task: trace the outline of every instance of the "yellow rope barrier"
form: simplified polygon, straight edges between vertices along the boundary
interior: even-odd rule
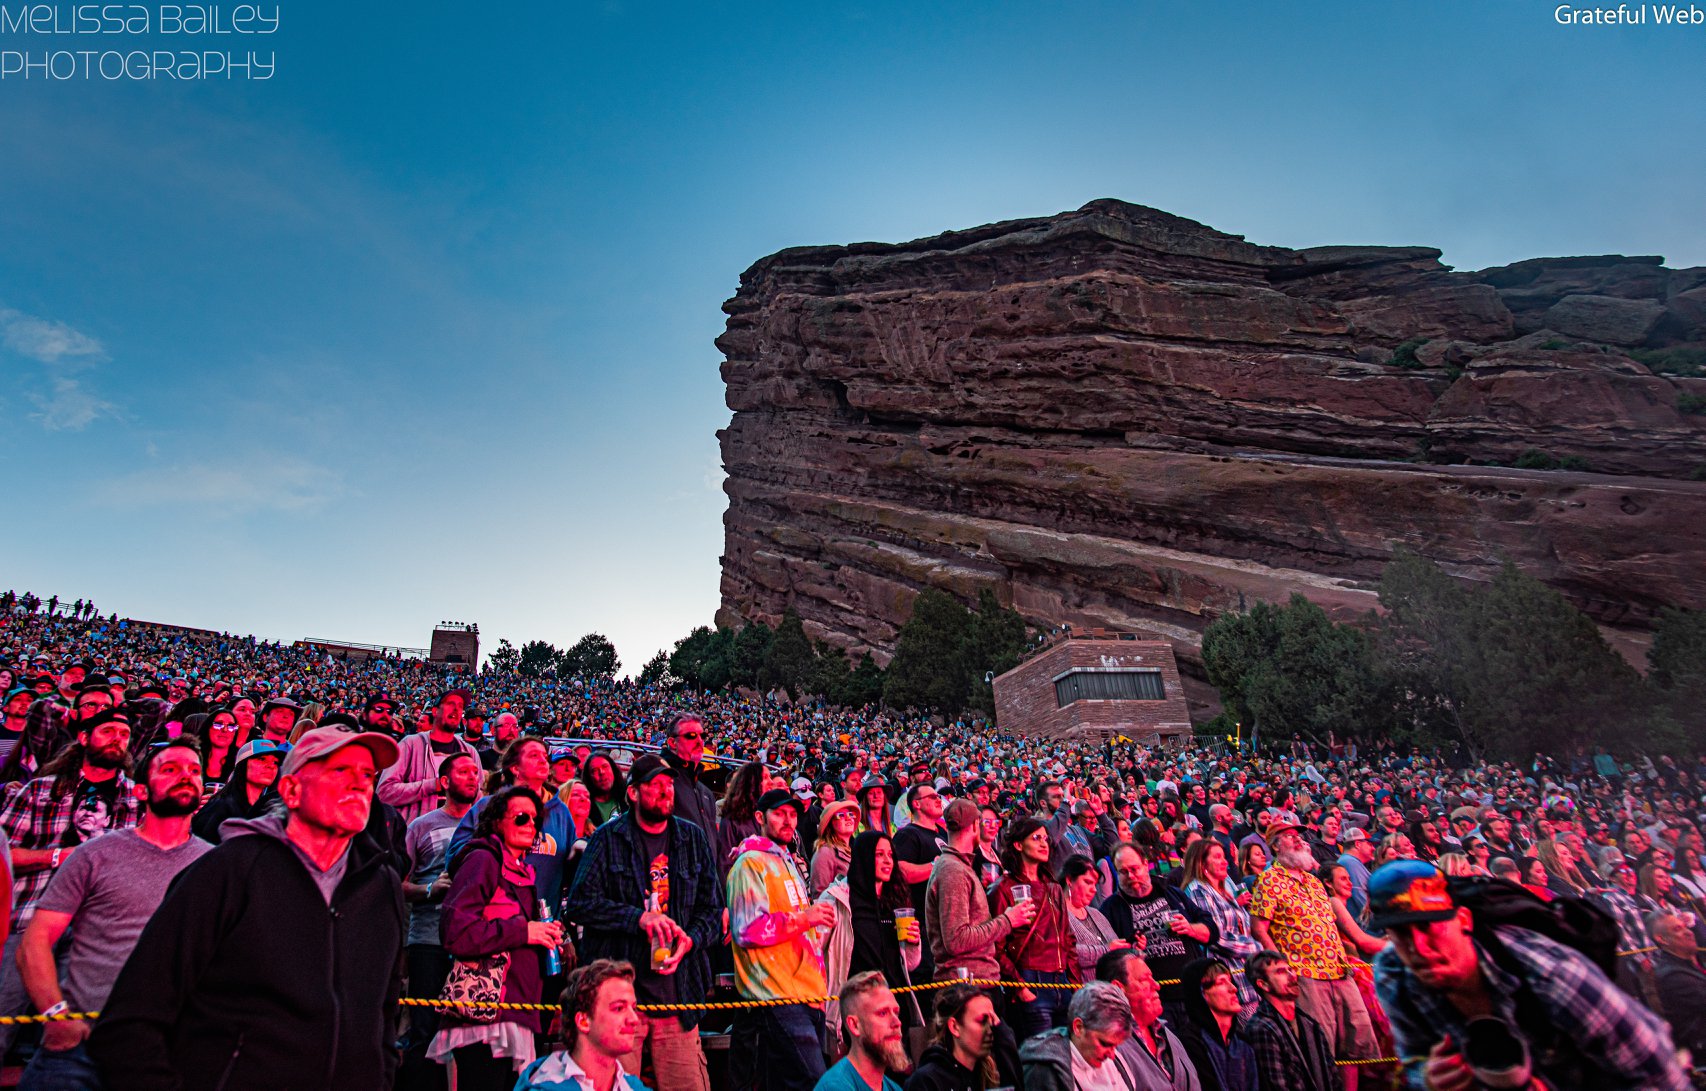
[[[830,996],[800,999],[786,998],[688,1004],[644,1004],[635,1006],[641,1012],[730,1011],[799,1004],[820,1004],[836,999]],[[891,990],[897,994],[929,991],[959,984],[969,984],[984,987],[1044,989],[1078,989],[1083,985],[1075,983],[1038,983],[975,978],[956,978],[943,981],[901,986]],[[434,1008],[445,1011],[476,1007],[481,1010],[520,1011],[555,1013],[560,1009],[557,1005],[503,1002],[478,1005],[451,1004],[438,999],[405,997],[398,1000],[401,1006]],[[100,1012],[65,1012],[52,1016],[36,1015],[0,1016],[0,1026],[19,1026],[53,1022],[97,1019]],[[1369,1059],[1335,1061],[1338,1066],[1348,1066],[1405,1063],[1403,1058],[1384,1057]],[[1656,946],[1616,952],[1621,957],[1657,951]],[[1157,985],[1182,984],[1181,979],[1157,980]],[[1352,967],[1371,968],[1372,964],[1363,962],[1349,962]],[[1232,973],[1243,973],[1242,968],[1233,968]]]

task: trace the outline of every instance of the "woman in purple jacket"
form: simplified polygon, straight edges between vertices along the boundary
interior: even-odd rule
[[[455,959],[469,961],[500,953],[509,954],[502,999],[506,1003],[538,1004],[541,1000],[544,954],[562,944],[562,924],[538,920],[539,903],[533,871],[524,858],[533,844],[545,805],[532,790],[514,785],[499,791],[481,813],[473,837],[448,867],[453,880],[441,910],[441,940]],[[506,1091],[514,1085],[517,1072],[536,1058],[536,1037],[544,1028],[541,1014],[530,1011],[501,1011],[494,1023],[471,1023],[447,1012],[428,1056],[442,1063],[454,1055],[459,1091]]]

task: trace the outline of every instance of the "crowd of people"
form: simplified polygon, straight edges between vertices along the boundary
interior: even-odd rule
[[[597,679],[558,680],[174,630],[10,592],[0,598],[0,857],[13,899],[0,961],[0,1014],[101,1014],[44,1022],[39,1038],[0,1026],[0,1049],[26,1062],[19,1086],[43,1088],[413,1088],[710,1091],[706,1028],[731,1035],[722,1085],[737,1091],[827,1088],[1310,1091],[1371,1086],[1684,1088],[1706,1039],[1706,877],[1700,873],[1706,763],[1595,752],[1503,763],[1325,738],[1254,753],[1217,744],[1163,751],[1121,741],[1019,739],[976,723]],[[739,765],[726,782],[705,776],[709,754]],[[561,737],[598,737],[614,745],[553,745]],[[658,744],[625,761],[620,743]],[[708,1002],[739,997],[733,1016]]]

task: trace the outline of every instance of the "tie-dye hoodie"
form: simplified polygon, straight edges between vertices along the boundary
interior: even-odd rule
[[[791,852],[761,835],[744,839],[728,877],[726,889],[737,981],[741,995],[750,999],[820,998],[827,988],[821,929],[800,930],[795,918],[812,905],[808,886]]]

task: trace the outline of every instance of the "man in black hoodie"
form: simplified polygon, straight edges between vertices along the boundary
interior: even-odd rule
[[[715,861],[723,862],[726,847],[719,843],[716,797],[698,778],[701,762],[705,749],[705,729],[702,719],[697,714],[683,713],[676,718],[669,730],[668,737],[660,755],[669,766],[675,785],[675,817],[697,824],[706,837]]]
[[[304,734],[286,759],[278,784],[289,818],[270,816],[229,824],[225,841],[176,877],[120,974],[87,1046],[107,1086],[132,1091],[241,1091],[252,1088],[389,1088],[396,1062],[392,1041],[400,983],[404,912],[399,878],[386,853],[365,836],[377,773],[397,759],[397,745],[385,736],[323,727]]]

